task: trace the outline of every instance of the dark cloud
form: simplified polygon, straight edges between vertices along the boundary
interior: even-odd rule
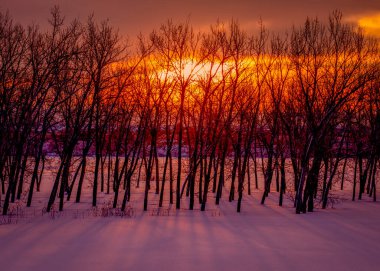
[[[280,31],[294,24],[299,24],[308,16],[326,18],[331,11],[335,9],[341,10],[347,19],[354,21],[364,16],[369,16],[380,12],[380,1],[368,0],[290,0],[231,0],[225,1],[213,0],[96,0],[1,0],[0,10],[9,10],[15,20],[24,24],[34,22],[42,25],[46,24],[50,8],[55,5],[59,5],[63,13],[68,20],[78,17],[83,20],[93,12],[98,19],[109,18],[112,24],[119,28],[121,33],[134,36],[141,32],[146,33],[157,27],[168,19],[176,21],[185,21],[188,17],[195,28],[203,28],[207,27],[218,19],[223,20],[237,19],[243,27],[250,29],[256,26],[260,16],[270,29]]]

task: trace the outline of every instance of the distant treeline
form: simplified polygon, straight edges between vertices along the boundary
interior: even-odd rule
[[[353,199],[362,197],[366,191],[376,201],[376,171],[379,167],[380,143],[380,73],[378,40],[365,35],[362,30],[343,22],[341,12],[333,12],[325,22],[315,19],[306,19],[305,24],[288,29],[288,34],[274,34],[259,23],[255,34],[245,33],[235,21],[213,24],[206,32],[194,32],[189,23],[177,24],[169,21],[147,35],[137,38],[134,46],[129,46],[109,22],[97,22],[92,16],[85,22],[65,22],[57,8],[53,8],[50,19],[50,29],[42,32],[37,25],[24,26],[14,22],[8,13],[0,13],[0,177],[3,214],[7,214],[10,204],[27,194],[26,205],[30,206],[42,180],[46,156],[52,153],[59,156],[60,163],[47,205],[49,212],[57,199],[61,211],[73,193],[79,203],[85,177],[91,176],[93,193],[92,205],[96,207],[99,190],[114,194],[114,207],[123,209],[132,196],[133,179],[143,171],[145,188],[144,211],[148,208],[149,189],[160,195],[160,207],[165,197],[179,209],[183,190],[189,199],[189,209],[193,209],[196,200],[205,211],[209,191],[215,194],[217,205],[223,194],[231,201],[237,200],[237,211],[240,212],[244,191],[251,194],[251,178],[257,188],[258,170],[264,175],[262,205],[270,192],[272,181],[276,181],[280,206],[287,186],[294,191],[296,213],[313,211],[316,197],[325,209],[338,168],[343,168],[341,183],[343,189],[348,158],[353,159],[355,165],[353,179]],[[285,175],[285,158],[290,160],[292,174]],[[89,154],[95,154],[95,167],[88,165]],[[79,155],[80,163],[72,161]],[[188,169],[184,172],[184,158]]]

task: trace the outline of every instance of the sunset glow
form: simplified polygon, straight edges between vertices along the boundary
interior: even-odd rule
[[[365,30],[365,32],[371,35],[378,37],[380,37],[380,13],[373,15],[364,17],[359,19],[358,24],[361,27]]]

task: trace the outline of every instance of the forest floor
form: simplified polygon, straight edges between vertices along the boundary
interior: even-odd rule
[[[206,212],[200,212],[198,203],[193,211],[188,211],[188,199],[184,196],[180,210],[176,210],[165,201],[162,209],[157,208],[158,196],[150,192],[148,212],[142,211],[143,182],[138,189],[134,189],[131,202],[127,205],[127,212],[123,215],[108,206],[112,200],[112,194],[99,193],[98,206],[96,210],[91,208],[91,193],[88,185],[81,203],[65,202],[64,212],[45,213],[42,208],[46,203],[50,187],[42,187],[42,192],[36,194],[33,200],[33,206],[29,208],[12,206],[15,216],[5,217],[0,216],[0,270],[8,271],[29,270],[67,270],[71,271],[80,270],[182,270],[219,270],[309,270],[380,270],[380,202],[373,202],[366,195],[362,201],[351,202],[350,197],[351,189],[335,192],[334,198],[339,200],[334,206],[324,210],[318,208],[312,213],[296,215],[291,198],[287,197],[283,207],[278,207],[278,192],[271,192],[265,204],[259,205],[262,191],[253,189],[251,196],[244,194],[241,214],[236,212],[236,201],[229,203],[225,191],[219,207],[214,204],[214,194],[210,193]]]
[[[164,270],[332,270],[380,270],[380,204],[366,200],[359,202],[343,201],[333,209],[323,210],[318,209],[313,213],[296,215],[291,207],[278,207],[276,203],[277,197],[276,193],[272,193],[271,197],[264,206],[258,205],[260,193],[256,191],[251,197],[245,196],[242,214],[235,213],[235,205],[225,201],[221,202],[220,208],[211,207],[206,212],[183,210],[158,211],[154,206],[144,213],[138,208],[129,216],[121,217],[114,215],[105,216],[90,214],[88,210],[71,209],[69,208],[59,216],[45,215],[22,219],[14,223],[0,226],[0,270],[12,271],[21,270]]]

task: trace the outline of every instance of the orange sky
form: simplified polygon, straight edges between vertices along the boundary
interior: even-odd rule
[[[148,33],[154,28],[158,28],[160,24],[169,19],[176,21],[183,21],[189,18],[195,29],[206,29],[210,24],[215,23],[218,18],[222,20],[237,19],[243,28],[250,30],[256,27],[258,20],[261,16],[266,26],[272,30],[281,31],[288,28],[293,24],[299,24],[303,22],[306,16],[326,18],[329,12],[335,9],[343,11],[346,20],[364,26],[368,25],[370,33],[380,35],[380,24],[376,23],[380,21],[380,1],[375,0],[244,0],[140,0],[17,0],[1,0],[0,7],[2,11],[9,10],[15,20],[22,23],[29,23],[34,22],[42,25],[46,24],[50,8],[57,3],[68,20],[77,17],[85,19],[92,11],[99,20],[109,18],[112,25],[118,27],[123,35],[134,37],[140,32]]]

